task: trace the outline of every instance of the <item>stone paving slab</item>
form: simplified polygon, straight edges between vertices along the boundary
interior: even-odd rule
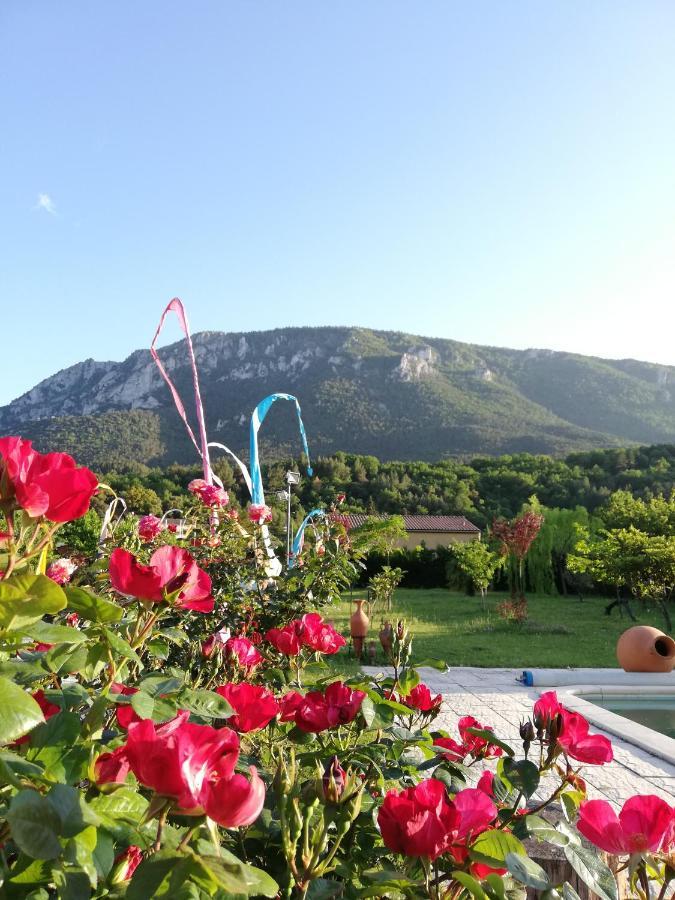
[[[482,723],[493,727],[498,737],[508,742],[519,742],[519,723],[530,716],[533,704],[540,694],[537,689],[524,686],[516,680],[523,670],[458,667],[442,672],[429,668],[419,668],[420,675],[433,693],[440,693],[443,697],[442,711],[435,721],[435,726],[457,736],[457,721],[464,715],[472,715]],[[589,787],[589,796],[607,799],[616,806],[620,806],[631,796],[637,793],[656,794],[675,806],[675,767],[666,761],[622,740],[615,735],[607,734],[613,743],[615,757],[612,763],[602,766],[585,766],[582,773]],[[541,799],[550,794],[555,778],[545,776],[535,797]],[[380,667],[364,666],[364,671],[371,675],[386,671]],[[604,733],[599,729],[592,726],[593,732]]]

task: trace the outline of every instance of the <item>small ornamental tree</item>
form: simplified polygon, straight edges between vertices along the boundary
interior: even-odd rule
[[[449,548],[454,557],[458,569],[469,579],[475,590],[479,591],[482,599],[485,600],[488,588],[496,572],[504,563],[504,557],[500,554],[491,550],[486,544],[477,540],[464,543],[450,543]]]
[[[404,570],[397,567],[383,566],[380,572],[371,577],[368,584],[370,604],[370,610],[373,614],[378,601],[384,603],[387,612],[391,611],[393,596],[396,588],[401,582],[405,574]]]
[[[544,516],[529,509],[512,520],[497,519],[492,523],[491,534],[499,542],[501,555],[511,561],[511,593],[513,599],[525,600],[525,560],[532,544],[539,532],[544,521]]]

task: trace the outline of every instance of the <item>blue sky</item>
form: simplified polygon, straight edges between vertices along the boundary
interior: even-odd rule
[[[3,360],[0,403],[7,402],[55,371],[84,358],[119,359],[149,343],[162,308],[176,294],[185,301],[194,330],[243,330],[303,324],[354,324],[512,347],[543,346],[611,357],[631,356],[674,365],[675,221],[675,4],[670,0],[571,0],[565,3],[344,0],[332,3],[313,0],[146,0],[109,3],[6,0],[0,7],[0,281]]]

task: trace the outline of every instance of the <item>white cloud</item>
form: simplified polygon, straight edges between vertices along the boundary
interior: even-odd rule
[[[56,215],[56,209],[52,199],[48,193],[39,193],[35,209],[43,210],[49,214]]]

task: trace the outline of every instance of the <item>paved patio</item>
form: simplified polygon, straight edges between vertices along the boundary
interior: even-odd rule
[[[457,722],[464,715],[471,714],[483,724],[493,727],[497,736],[516,748],[521,746],[519,723],[531,715],[533,703],[539,695],[539,689],[521,686],[515,679],[523,670],[509,669],[490,669],[462,667],[442,672],[429,668],[419,668],[420,675],[432,692],[443,694],[443,710],[434,723],[436,727],[446,730],[453,736],[457,736]],[[615,758],[612,763],[601,766],[584,766],[582,774],[587,783],[590,797],[605,798],[619,807],[629,797],[635,794],[656,794],[675,806],[675,766],[611,734],[607,734],[613,745]],[[555,785],[555,779],[543,779],[535,798],[543,799],[550,794],[551,784]],[[384,671],[381,667],[365,666],[364,671],[371,675]],[[591,726],[591,731],[602,733],[598,728]]]

